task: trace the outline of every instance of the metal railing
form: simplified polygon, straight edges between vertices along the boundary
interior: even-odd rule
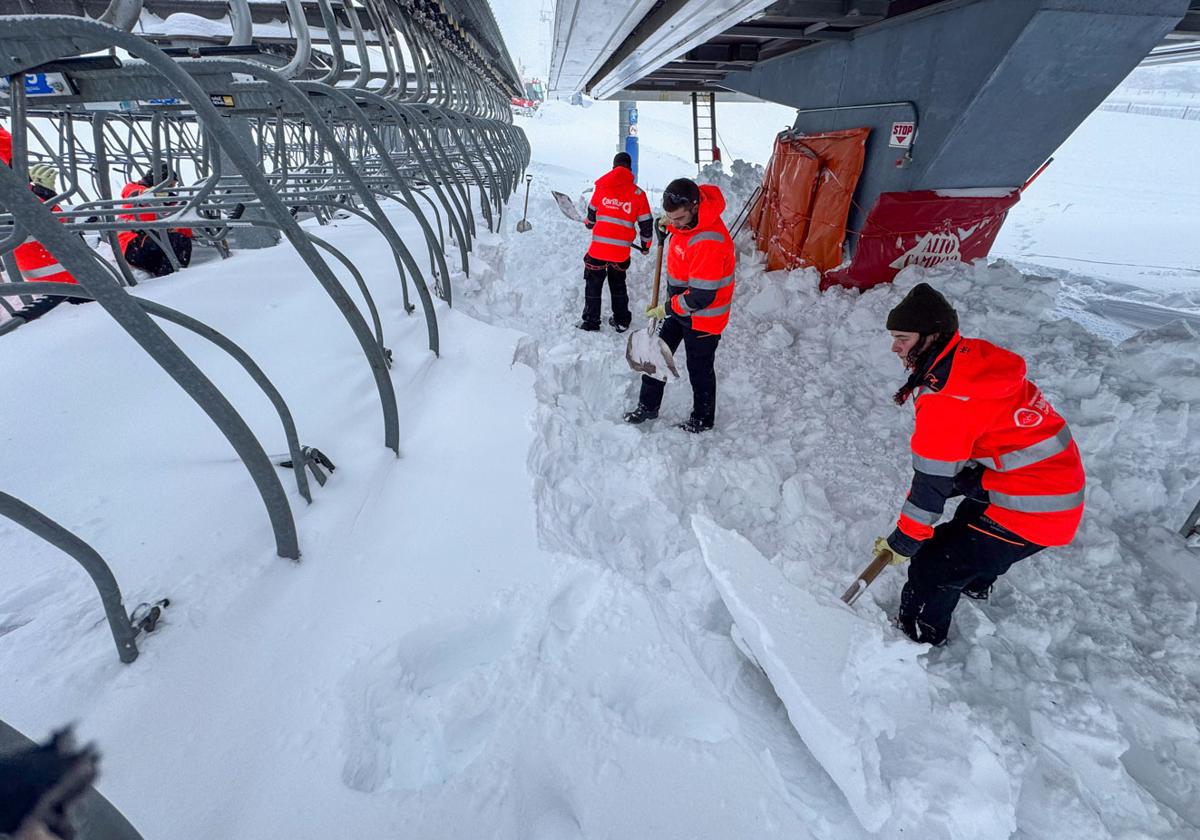
[[[0,76],[8,81],[0,106],[12,132],[12,167],[0,166],[0,252],[10,283],[0,285],[5,311],[21,315],[5,294],[29,302],[37,295],[93,300],[182,388],[223,433],[255,483],[281,556],[298,560],[301,541],[277,468],[235,406],[155,321],[167,320],[200,335],[232,356],[267,395],[278,414],[300,498],[311,501],[308,471],[323,485],[324,475],[299,437],[284,396],[243,349],[196,318],[129,294],[139,277],[120,247],[119,234],[137,230],[156,241],[175,270],[182,267],[166,233],[175,228],[192,228],[196,247],[214,247],[223,258],[240,248],[270,246],[282,240],[297,252],[356,340],[377,390],[384,446],[399,454],[401,439],[387,333],[395,318],[421,312],[431,353],[442,350],[434,296],[452,306],[454,272],[470,273],[469,255],[480,223],[495,232],[529,161],[529,144],[512,122],[508,99],[521,86],[485,0],[316,0],[316,4],[285,0],[280,21],[264,22],[246,0],[194,5],[214,22],[213,33],[172,32],[169,10],[189,0],[78,0],[79,15],[28,15],[22,2],[0,0]],[[395,271],[365,275],[337,248],[299,225],[307,217],[323,224],[346,212],[366,222],[388,248]],[[31,237],[47,249],[78,284],[23,283],[14,252]],[[30,191],[26,173],[33,164],[49,164],[58,172],[58,194],[44,203]],[[379,309],[371,285],[397,283],[404,304],[398,313]],[[397,205],[416,221],[417,241],[405,241],[388,212]],[[122,199],[119,186],[148,174],[144,193]],[[348,272],[364,303],[361,311],[332,267]],[[87,245],[86,237],[109,243],[111,261]],[[166,23],[147,30],[142,16],[157,10]],[[19,316],[0,324],[0,338],[25,324]]]

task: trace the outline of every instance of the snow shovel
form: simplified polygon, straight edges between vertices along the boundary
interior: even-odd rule
[[[524,212],[522,220],[516,224],[516,230],[519,232],[526,232],[532,229],[532,225],[527,220],[529,193],[530,184],[532,179],[532,175],[526,175],[526,193],[524,205]]]
[[[565,194],[557,191],[552,190],[551,192],[563,214],[573,221],[582,223],[583,220],[576,206],[571,198]]]
[[[627,343],[626,358],[631,369],[665,382],[668,378],[668,371],[677,380],[678,374],[670,348],[657,334],[658,319],[651,319],[647,328],[632,331]],[[663,255],[663,244],[660,239],[656,252],[656,260],[650,308],[657,307],[659,300]]]
[[[885,549],[878,553],[868,566],[863,570],[841,597],[842,601],[848,605],[853,605],[858,598],[869,586],[878,575],[888,566],[893,558],[892,551]]]

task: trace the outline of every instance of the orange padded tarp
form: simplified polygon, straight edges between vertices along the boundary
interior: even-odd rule
[[[812,266],[823,272],[841,264],[847,218],[854,190],[861,174],[865,158],[865,144],[871,129],[864,127],[809,135],[786,132],[779,135],[765,174],[762,191],[751,213],[749,222],[759,249],[767,255],[767,270],[789,269]]]

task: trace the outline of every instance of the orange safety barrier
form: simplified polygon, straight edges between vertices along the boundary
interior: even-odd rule
[[[767,270],[789,269],[812,266],[823,272],[836,267],[842,262],[842,250],[852,198],[864,165],[866,141],[871,129],[865,127],[813,134],[780,133],[764,177],[762,191],[748,219],[759,249],[767,255]]]

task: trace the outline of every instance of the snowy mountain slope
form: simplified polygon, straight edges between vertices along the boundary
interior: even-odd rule
[[[286,248],[236,255],[135,290],[212,322],[246,347],[290,400],[304,442],[326,450],[339,469],[307,507],[289,486],[305,552],[298,565],[274,557],[265,518],[240,465],[195,408],[91,306],[64,308],[0,340],[6,394],[0,407],[5,487],[77,530],[111,562],[130,602],[169,594],[176,602],[133,666],[118,665],[96,599],[80,569],[7,523],[0,524],[0,716],[36,737],[71,718],[105,751],[101,789],[152,840],[159,837],[825,838],[867,837],[846,799],[794,730],[772,688],[729,641],[730,622],[690,526],[696,512],[746,537],[795,587],[836,596],[863,564],[872,538],[889,529],[907,482],[910,414],[889,401],[900,375],[880,324],[909,284],[928,278],[961,305],[965,330],[1026,354],[1035,379],[1070,421],[1089,468],[1088,515],[1077,543],[1018,564],[990,603],[960,608],[949,648],[920,654],[934,700],[954,724],[921,748],[900,738],[888,742],[882,776],[897,793],[881,837],[950,837],[965,802],[948,794],[942,774],[963,766],[1013,794],[1005,812],[976,827],[978,837],[1009,819],[1019,838],[1199,837],[1200,688],[1196,562],[1171,531],[1200,493],[1196,332],[1174,323],[1116,345],[1055,314],[1072,285],[1058,277],[1024,276],[1006,264],[907,272],[895,288],[818,295],[811,274],[765,275],[756,256],[742,251],[734,316],[718,355],[718,429],[697,439],[669,426],[690,407],[686,382],[669,386],[662,420],[643,430],[619,422],[637,390],[623,359],[623,336],[576,332],[584,232],[561,216],[545,190],[585,186],[611,159],[610,123],[555,103],[528,125],[535,158],[530,234],[514,232],[519,195],[500,234],[480,236],[470,278],[456,277],[457,311],[439,307],[445,354],[429,358],[419,316],[401,316],[393,266],[377,235],[354,220],[321,231],[362,267],[382,309],[401,403],[402,459],[383,449],[373,385],[353,339]],[[277,454],[284,450],[277,419],[240,371],[185,335],[179,337]],[[665,180],[694,170],[666,127],[647,140],[647,179]],[[857,616],[883,636],[904,574],[889,570],[856,606]],[[648,299],[648,259],[636,255],[630,283],[635,307]],[[409,242],[422,241],[393,209]]]

